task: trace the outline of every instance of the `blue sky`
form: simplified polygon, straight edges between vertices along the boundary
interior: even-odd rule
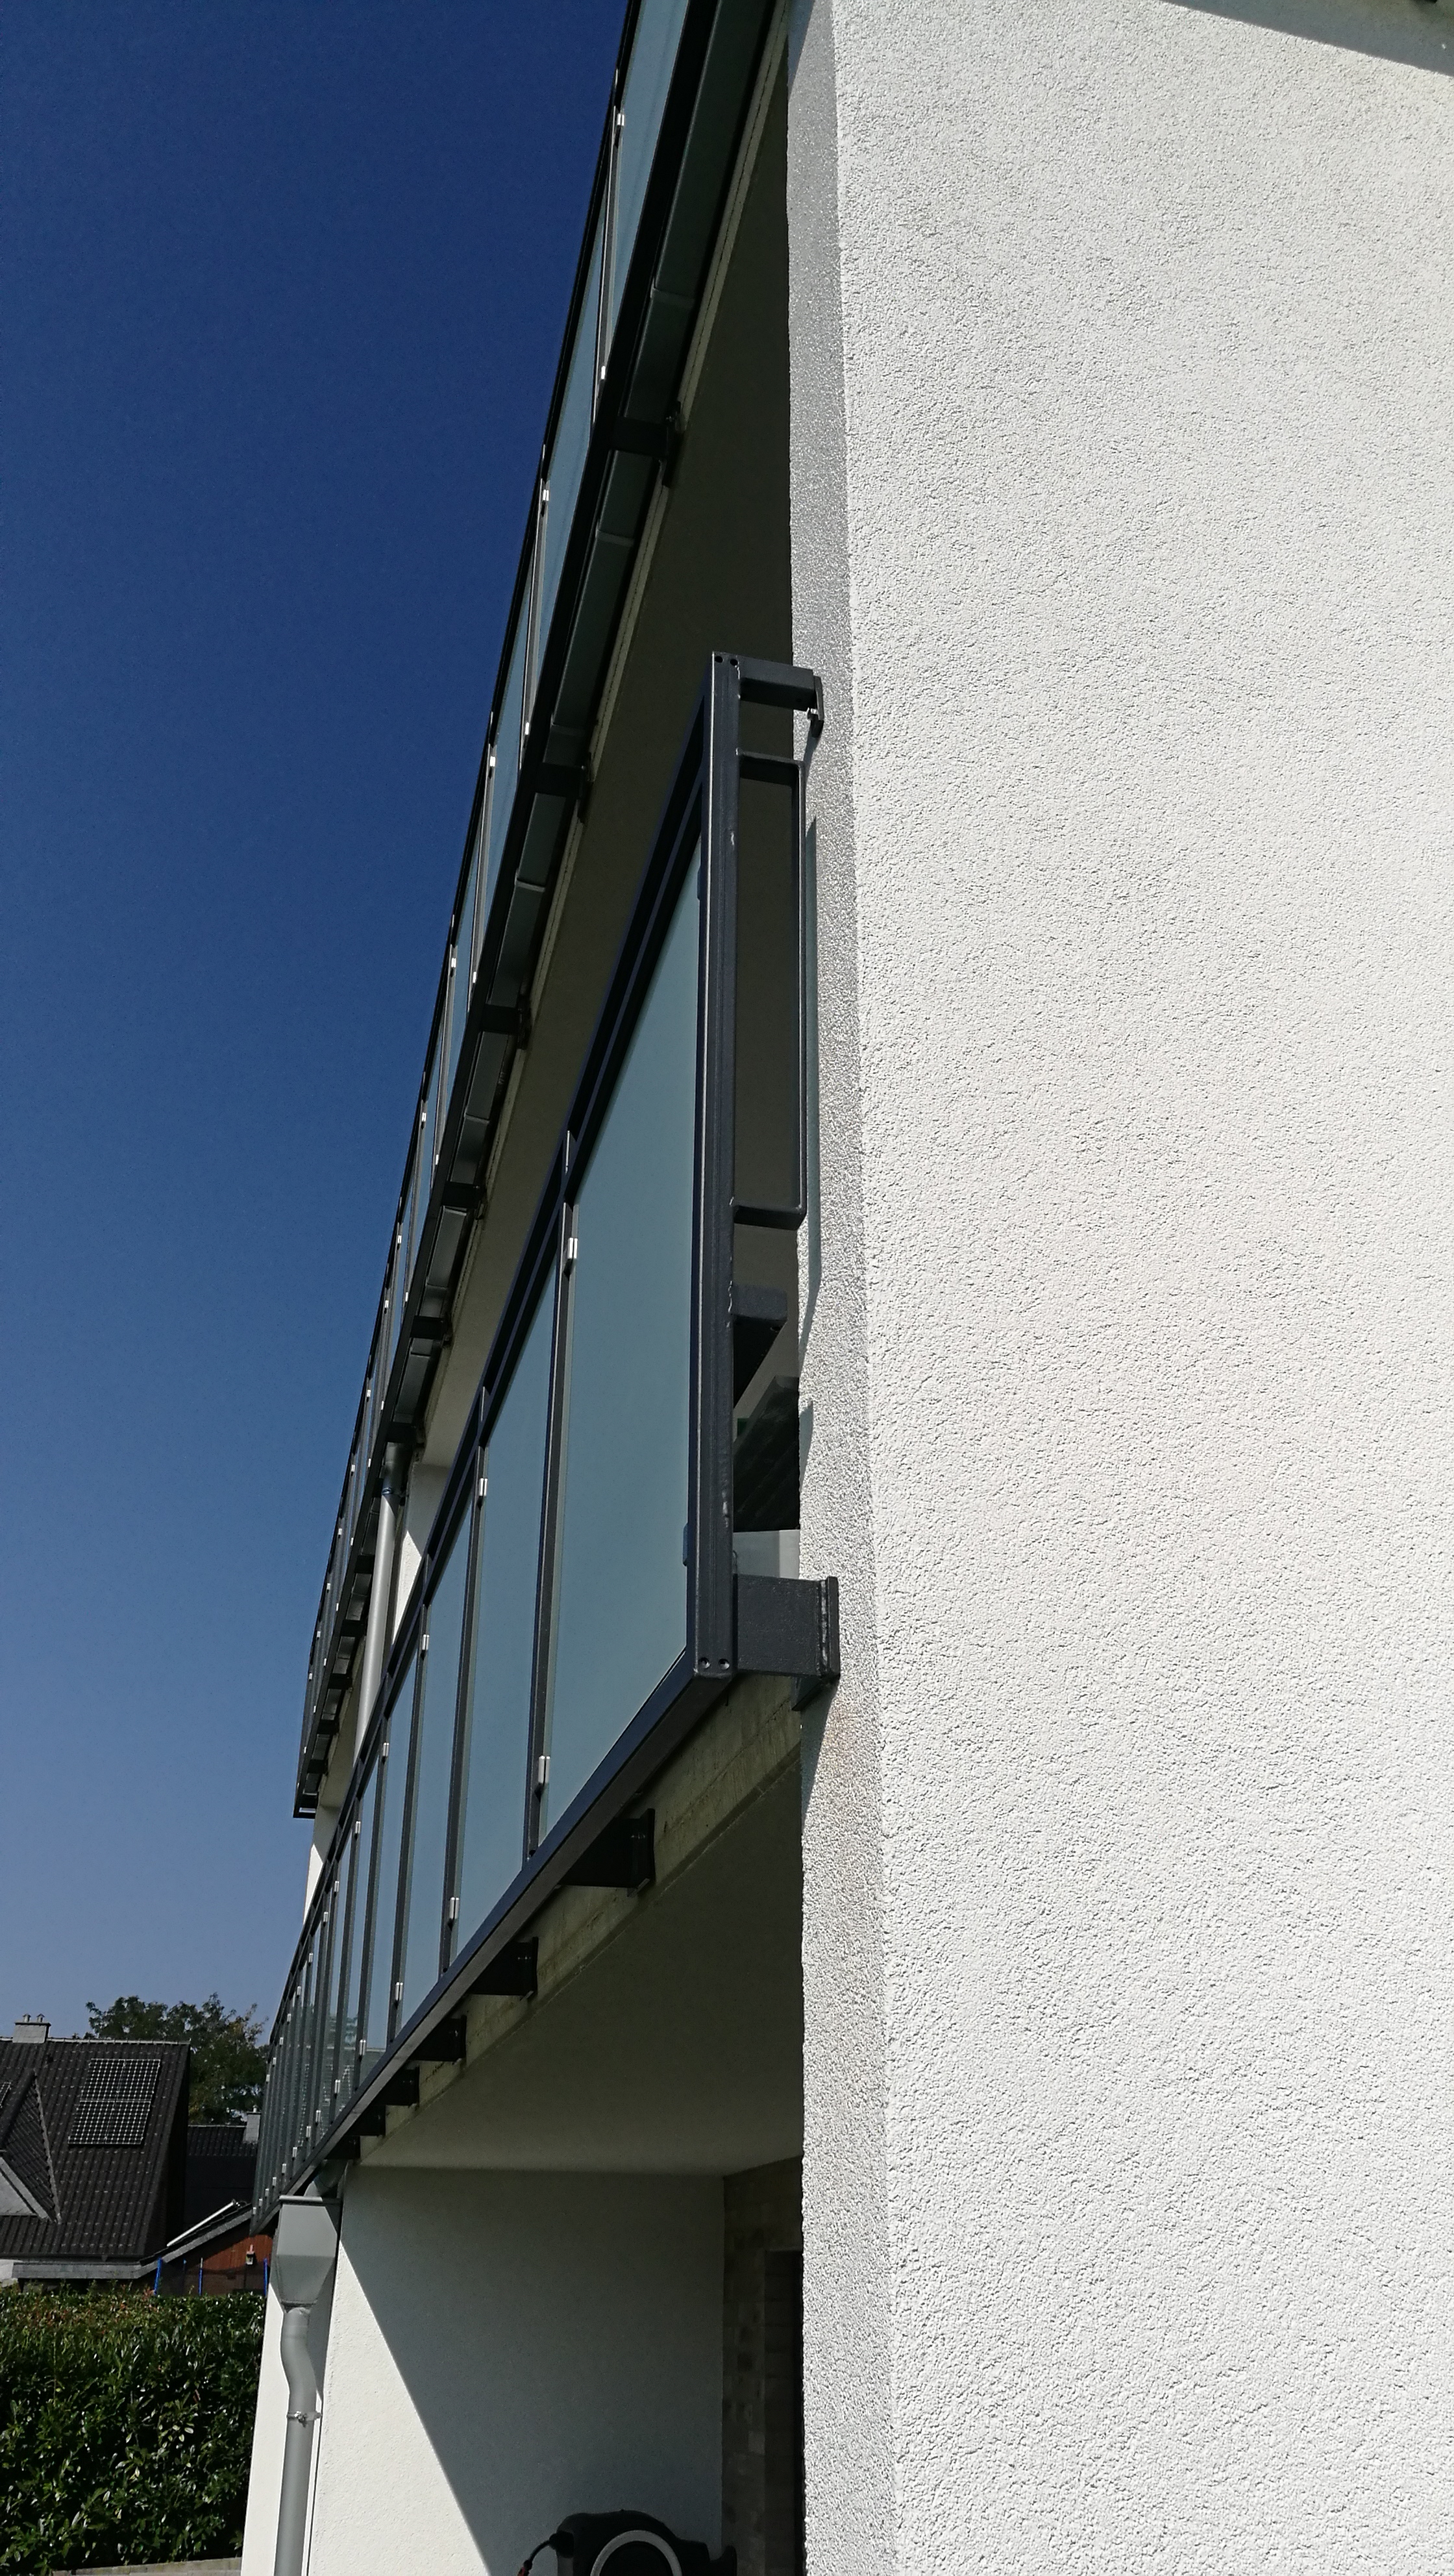
[[[25,2010],[80,2028],[89,1996],[222,1997],[270,2015],[298,1925],[308,1829],[290,1816],[306,1649],[364,1361],[508,598],[620,28],[622,0],[124,0],[8,0],[0,17],[0,1280],[7,1359],[0,1437],[7,1524],[0,1598],[0,2029]]]

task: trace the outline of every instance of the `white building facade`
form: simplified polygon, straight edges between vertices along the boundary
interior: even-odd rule
[[[297,1804],[317,1820],[307,1919],[274,2034],[257,2213],[318,2192],[337,2218],[338,2259],[307,2327],[320,2388],[302,2552],[314,2574],[514,2569],[569,2516],[632,2508],[760,2576],[961,2561],[996,2569],[1444,2567],[1454,2542],[1448,2271],[1454,2251],[1454,1754],[1450,1750],[1454,1252],[1454,473],[1454,18],[1444,0],[955,0],[906,11],[872,0],[646,0],[629,16],[478,785],[308,1682]],[[255,2440],[245,2576],[275,2567],[286,2415],[274,2298]]]

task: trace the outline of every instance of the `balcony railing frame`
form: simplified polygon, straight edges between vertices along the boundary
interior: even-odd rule
[[[818,681],[805,671],[717,654],[712,659],[545,1186],[521,1254],[410,1598],[391,1643],[373,1718],[359,1753],[274,2022],[259,2174],[259,2208],[355,2143],[438,2039],[565,1879],[588,1872],[592,1850],[743,1671],[789,1675],[805,1698],[837,1677],[836,1585],[735,1573],[733,1567],[734,1264],[738,1226],[797,1226],[802,1207],[741,1203],[735,1195],[739,793],[743,777],[777,785],[790,795],[797,949],[795,1159],[799,1182],[807,1167],[804,771],[823,721]],[[689,1376],[686,1626],[683,1648],[562,1814],[538,1831],[537,1771],[545,1717],[545,1639],[558,1553],[564,1330],[576,1188],[607,1112],[687,875],[697,864],[700,890]],[[462,1763],[484,1458],[541,1296],[554,1294],[547,1465],[542,1513],[520,1871],[454,1954],[450,1899],[458,1877]],[[418,1651],[439,1576],[462,1529],[470,1552],[456,1685],[437,1979],[406,2020],[399,2006],[424,1670]],[[414,1710],[395,1886],[383,1886],[383,1797],[375,1791],[370,1851],[356,1854],[342,1920],[343,1862],[410,1671]],[[393,1939],[387,2045],[358,2081],[343,2082],[349,1991],[367,2004],[376,1938]],[[808,719],[802,758],[778,758],[743,750],[740,715],[744,702]],[[332,1942],[347,1945],[336,2028],[328,2029]],[[361,1910],[364,1953],[351,1983]]]
[[[587,751],[636,552],[658,478],[669,473],[676,446],[675,401],[773,12],[772,0],[688,0],[614,326],[608,329],[618,145],[640,0],[632,0],[626,20],[496,678],[381,1295],[310,1656],[294,1812],[314,1813],[362,1645],[385,1465],[413,1446],[443,1349],[502,1103],[555,879],[575,815],[588,798]],[[536,635],[549,473],[579,330],[595,333],[592,424],[547,632]],[[528,633],[511,811],[489,900],[485,886],[503,712],[521,620]],[[445,1100],[451,988],[467,920],[471,986],[454,1081]],[[416,1197],[415,1158],[423,1135],[434,1141],[422,1201]],[[595,271],[598,220],[607,249]],[[595,272],[595,316],[585,310]]]

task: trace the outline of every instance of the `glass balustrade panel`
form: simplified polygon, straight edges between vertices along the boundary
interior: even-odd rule
[[[319,1946],[316,1933],[309,1949],[303,1978],[299,2036],[299,2067],[294,2108],[295,2149],[301,2147],[306,2138],[310,2116],[314,2029],[315,1975]]]
[[[266,2189],[277,2187],[288,2143],[287,2120],[288,2080],[291,2067],[291,2007],[283,2021],[273,2080],[272,2124]]]
[[[608,310],[607,347],[614,333],[684,19],[687,0],[642,0],[622,100],[622,126],[618,146],[614,248]]]
[[[290,2000],[283,2033],[283,2059],[279,2098],[276,2157],[279,2164],[291,2155],[294,2143],[294,2124],[293,2111],[296,2071],[296,2047],[298,2024],[298,1993],[295,1985]]]
[[[528,622],[526,603],[521,604],[494,743],[494,773],[490,805],[487,868],[484,900],[487,911],[498,877],[505,836],[509,826],[519,768],[526,633]]]
[[[318,2091],[325,2125],[333,2118],[338,2101],[339,2046],[343,1996],[346,1990],[348,1945],[350,1931],[349,1910],[352,1887],[354,1845],[351,1831],[345,1843],[331,1910],[334,1917],[329,1971],[328,2010],[325,2028],[323,2078]]]
[[[311,1964],[305,1966],[300,1988],[296,2018],[294,2076],[292,2089],[290,2146],[295,2164],[301,2151],[306,2120],[306,2087],[310,2028]]]
[[[427,1650],[422,1656],[416,1736],[415,1770],[403,1904],[404,1935],[400,1972],[403,1990],[399,2021],[407,2020],[439,1977],[449,1803],[470,1535],[469,1514],[464,1514],[424,1613]]]
[[[290,2095],[290,2151],[295,2163],[298,2157],[306,2113],[305,2107],[307,2042],[309,2026],[308,2004],[311,1985],[311,1952],[301,1973],[296,2013],[295,2060]]]
[[[562,1495],[548,1710],[549,1777],[542,1802],[541,1831],[568,1805],[686,1644],[686,1577],[682,1540],[687,1513],[690,1316],[699,950],[696,864],[692,865],[614,1092],[575,1198],[575,1266],[569,1286]]]
[[[493,811],[494,754],[492,747],[487,754],[486,781],[475,867],[474,911],[470,937],[469,970],[466,990],[470,1003],[474,999],[487,924],[488,906],[486,898],[490,830]]]
[[[447,1113],[457,1068],[467,1010],[467,968],[464,962],[466,952],[458,947],[451,951],[450,961],[444,1085],[441,1101],[441,1125]],[[471,897],[473,888],[473,872],[470,882]]]
[[[340,2100],[346,2100],[359,2079],[363,1981],[366,1965],[366,1937],[370,1878],[379,1773],[375,1762],[360,1795],[358,1829],[354,1837],[355,1861],[354,1921],[351,1938],[339,2066],[341,2081]]]
[[[288,2052],[289,2023],[285,2021],[275,2057],[273,2075],[270,2085],[269,2136],[266,2168],[263,2179],[263,2190],[270,2190],[278,2186],[284,2143],[284,2122]]]
[[[522,1867],[540,1529],[548,1423],[553,1279],[542,1292],[490,1436],[485,1467],[486,1492],[477,1523],[477,1569],[464,1710],[456,1874],[457,1918],[451,1934],[451,1955],[471,1937]]]
[[[259,2196],[271,2189],[276,2176],[276,2147],[282,2044],[280,2039],[270,2052],[265,2088],[256,2175],[256,2190]]]
[[[343,1577],[347,1551],[347,1534],[345,1518],[341,1513],[336,1529],[333,1555],[330,1569],[329,1586],[333,1607],[335,1621],[341,1601]]]
[[[475,935],[475,923],[485,808],[482,804],[481,829],[477,834],[456,934],[451,995],[446,1078],[444,1098],[446,1105],[452,1095],[469,1007]]]
[[[378,1798],[377,1847],[371,1902],[371,1951],[363,2035],[362,2065],[365,2074],[388,2045],[393,1979],[393,1960],[405,1803],[417,1659],[411,1657],[403,1682],[393,1702],[386,1729],[387,1757],[381,1757]]]
[[[390,1306],[387,1347],[390,1368],[397,1348],[401,1321],[407,1297],[408,1272],[407,1259],[413,1220],[413,1206],[417,1158],[411,1162],[400,1224],[397,1230],[391,1259],[390,1282]]]
[[[312,2144],[316,2142],[322,2131],[322,2106],[327,2080],[324,2070],[327,2013],[328,1969],[334,1933],[333,1910],[331,1904],[320,1926],[312,2019],[311,2066],[307,2111]]]
[[[305,2023],[301,1993],[295,2004],[290,2050],[285,2157],[289,2172],[296,2168],[299,2156],[301,2123],[299,2096],[302,2074],[303,2038]]]
[[[376,1341],[370,1352],[366,1377],[366,1393],[364,1413],[364,1429],[361,1447],[361,1478],[365,1475],[372,1456],[376,1429],[381,1381],[380,1356],[380,1340]]]
[[[548,500],[541,561],[538,631],[541,652],[548,636],[592,425],[598,321],[602,227],[598,220],[591,256],[589,273],[548,468]]]
[[[428,1207],[433,1185],[435,1149],[437,1134],[439,1055],[437,1047],[431,1056],[424,1096],[418,1159],[419,1180],[414,1215],[414,1238],[410,1258],[410,1276],[418,1259]]]
[[[331,1990],[331,1964],[341,1945],[341,1925],[338,1918],[337,1883],[330,1890],[326,1911],[320,1927],[320,1951],[315,2012],[315,2030],[312,2080],[309,2104],[309,2118],[313,2121],[315,2139],[326,2124],[326,2108],[331,2092],[331,2067],[328,2054],[329,1999]]]

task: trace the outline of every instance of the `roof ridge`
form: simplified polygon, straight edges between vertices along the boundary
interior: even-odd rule
[[[152,2037],[121,2037],[91,2033],[71,2035],[68,2040],[54,2041],[49,2045],[74,2044],[107,2048],[160,2049],[185,2048],[191,2046],[189,2041]]]

